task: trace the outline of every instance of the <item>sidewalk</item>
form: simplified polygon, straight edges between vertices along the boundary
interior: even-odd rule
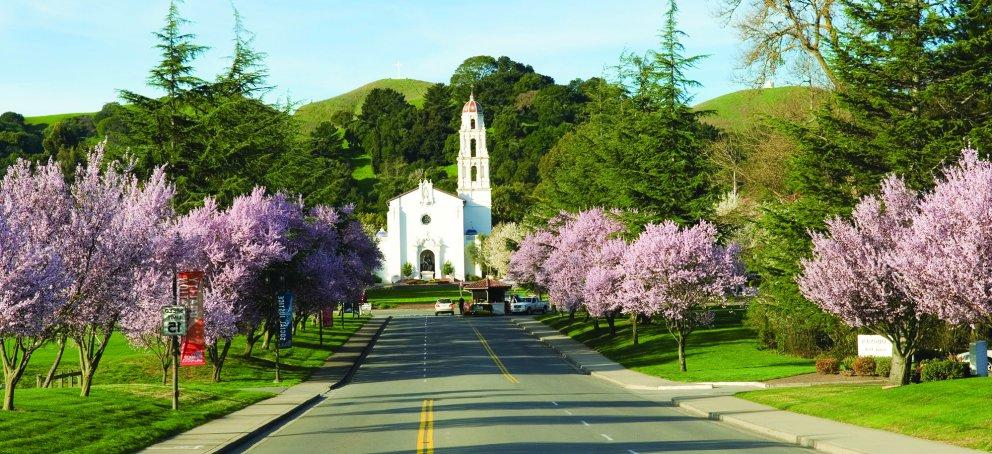
[[[872,453],[922,453],[930,454],[979,452],[947,444],[780,410],[727,395],[738,391],[753,388],[750,383],[722,383],[686,384],[671,381],[629,370],[578,342],[531,318],[512,318],[514,323],[560,354],[578,369],[590,375],[632,390],[658,392],[645,397],[680,407],[693,414],[776,439],[826,452],[867,454]]]
[[[339,384],[349,380],[354,371],[354,366],[364,355],[392,317],[371,319],[347,340],[309,380],[283,390],[278,395],[204,424],[144,449],[142,452],[161,454],[184,453],[210,453],[221,452],[275,426],[294,414],[313,405],[323,399],[323,395]]]

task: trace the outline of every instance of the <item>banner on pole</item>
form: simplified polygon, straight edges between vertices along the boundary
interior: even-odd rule
[[[277,306],[279,318],[279,348],[288,348],[292,347],[293,304],[293,295],[290,291],[277,294]]]
[[[185,337],[182,338],[180,366],[201,366],[206,364],[205,353],[205,341],[203,299],[202,291],[203,289],[204,273],[200,271],[186,271],[177,273],[178,303],[190,309],[190,323]]]
[[[333,325],[333,319],[334,313],[333,309],[326,308],[321,310],[322,326],[329,326]]]

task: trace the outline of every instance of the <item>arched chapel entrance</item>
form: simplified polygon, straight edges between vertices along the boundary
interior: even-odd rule
[[[420,272],[435,272],[435,254],[430,250],[423,250],[420,255]]]

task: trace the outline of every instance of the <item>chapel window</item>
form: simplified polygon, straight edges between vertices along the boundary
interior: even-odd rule
[[[477,179],[478,170],[476,166],[472,166],[471,171],[471,181],[476,183]]]
[[[470,156],[472,157],[476,157],[476,139],[471,139],[470,144]]]
[[[475,119],[471,119],[470,122],[470,129],[473,129],[473,131],[476,127],[476,121]]]

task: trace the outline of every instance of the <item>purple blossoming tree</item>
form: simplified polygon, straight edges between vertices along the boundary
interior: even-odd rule
[[[628,247],[624,240],[618,238],[609,240],[597,251],[585,279],[584,298],[586,310],[594,317],[604,317],[609,325],[611,338],[616,335],[615,318],[623,309],[623,300],[621,296],[621,286],[626,276],[620,266],[620,262]]]
[[[796,278],[803,295],[828,312],[835,314],[851,326],[865,328],[885,337],[893,343],[894,355],[890,378],[894,383],[907,384],[909,379],[910,357],[919,347],[922,335],[921,321],[925,311],[916,301],[902,290],[897,269],[904,267],[905,257],[900,255],[900,243],[906,239],[916,212],[917,194],[906,187],[903,181],[892,176],[883,181],[881,195],[864,197],[853,211],[850,221],[837,217],[827,220],[827,233],[812,233],[813,257],[802,261],[803,272]]]
[[[54,240],[68,216],[68,202],[63,176],[57,165],[51,163],[33,170],[26,161],[18,161],[0,182],[0,352],[5,380],[3,410],[14,410],[14,392],[35,350],[39,348],[50,335],[56,325],[58,311],[65,302],[64,291],[69,282],[60,251],[54,247]]]
[[[745,280],[736,245],[724,248],[717,243],[718,235],[715,226],[705,221],[691,227],[682,228],[669,220],[661,224],[650,224],[628,248],[621,261],[621,265],[628,278],[621,285],[627,312],[633,314],[662,315],[669,331],[677,343],[680,370],[686,371],[685,346],[688,337],[695,327],[712,322],[712,307],[725,303],[729,295],[743,288]]]
[[[548,287],[551,300],[557,307],[568,311],[570,320],[574,317],[574,312],[584,304],[586,275],[598,256],[602,245],[615,234],[623,229],[623,225],[610,214],[600,208],[594,208],[580,213],[563,221],[553,244],[553,248],[544,265],[547,270],[554,270],[548,274]]]

